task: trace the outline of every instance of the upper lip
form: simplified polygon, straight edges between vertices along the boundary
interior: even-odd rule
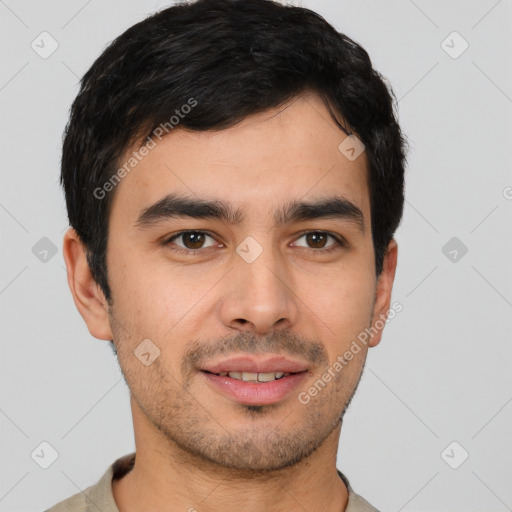
[[[306,371],[308,368],[306,363],[288,358],[284,356],[280,356],[276,355],[264,358],[259,358],[252,356],[240,355],[212,363],[203,365],[200,370],[213,373],[230,372],[270,373],[274,372],[295,373]]]

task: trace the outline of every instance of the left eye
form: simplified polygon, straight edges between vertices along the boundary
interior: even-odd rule
[[[298,238],[306,238],[309,248],[316,249],[325,249],[327,239],[330,238],[334,240],[334,243],[326,247],[331,248],[333,246],[342,245],[341,241],[334,236],[328,233],[320,231],[313,231],[311,232],[305,233]],[[295,241],[294,245],[297,245]],[[326,250],[331,250],[330,248]]]

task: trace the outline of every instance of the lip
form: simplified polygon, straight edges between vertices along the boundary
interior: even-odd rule
[[[294,391],[303,381],[307,375],[307,371],[292,374],[286,377],[276,380],[268,382],[254,383],[236,379],[226,376],[222,376],[204,371],[198,372],[205,377],[211,386],[225,396],[240,403],[248,405],[269,405],[281,401]]]
[[[214,374],[218,374],[222,372],[240,372],[263,373],[275,372],[292,373],[306,372],[309,369],[307,363],[291,359],[284,356],[273,356],[265,358],[258,358],[253,356],[241,355],[203,365],[200,370],[209,372]]]

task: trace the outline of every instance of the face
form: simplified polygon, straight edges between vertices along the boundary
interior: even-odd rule
[[[169,443],[204,461],[242,471],[269,471],[294,465],[315,451],[337,428],[360,378],[367,352],[366,344],[339,370],[336,365],[358,337],[388,306],[395,264],[386,265],[380,281],[375,276],[365,153],[351,162],[337,147],[347,136],[334,125],[322,101],[315,95],[297,97],[289,105],[250,117],[230,129],[214,132],[190,132],[177,129],[160,141],[116,187],[109,220],[107,267],[113,302],[108,309],[108,326],[116,347],[119,363],[131,392],[134,417],[145,418],[134,428],[158,431]],[[330,369],[331,378],[314,389],[316,382]],[[208,209],[189,203],[214,202]],[[298,202],[308,203],[312,207],[292,208]],[[239,378],[268,380],[264,382],[245,382]]]

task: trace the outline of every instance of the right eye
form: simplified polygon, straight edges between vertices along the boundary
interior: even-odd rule
[[[205,240],[206,237],[216,240],[211,235],[204,231],[194,230],[187,231],[183,231],[173,235],[164,242],[164,245],[174,245],[178,246],[170,249],[182,253],[192,253],[203,252]],[[175,244],[174,241],[182,239],[182,245]],[[212,244],[206,247],[211,247],[216,244]]]

